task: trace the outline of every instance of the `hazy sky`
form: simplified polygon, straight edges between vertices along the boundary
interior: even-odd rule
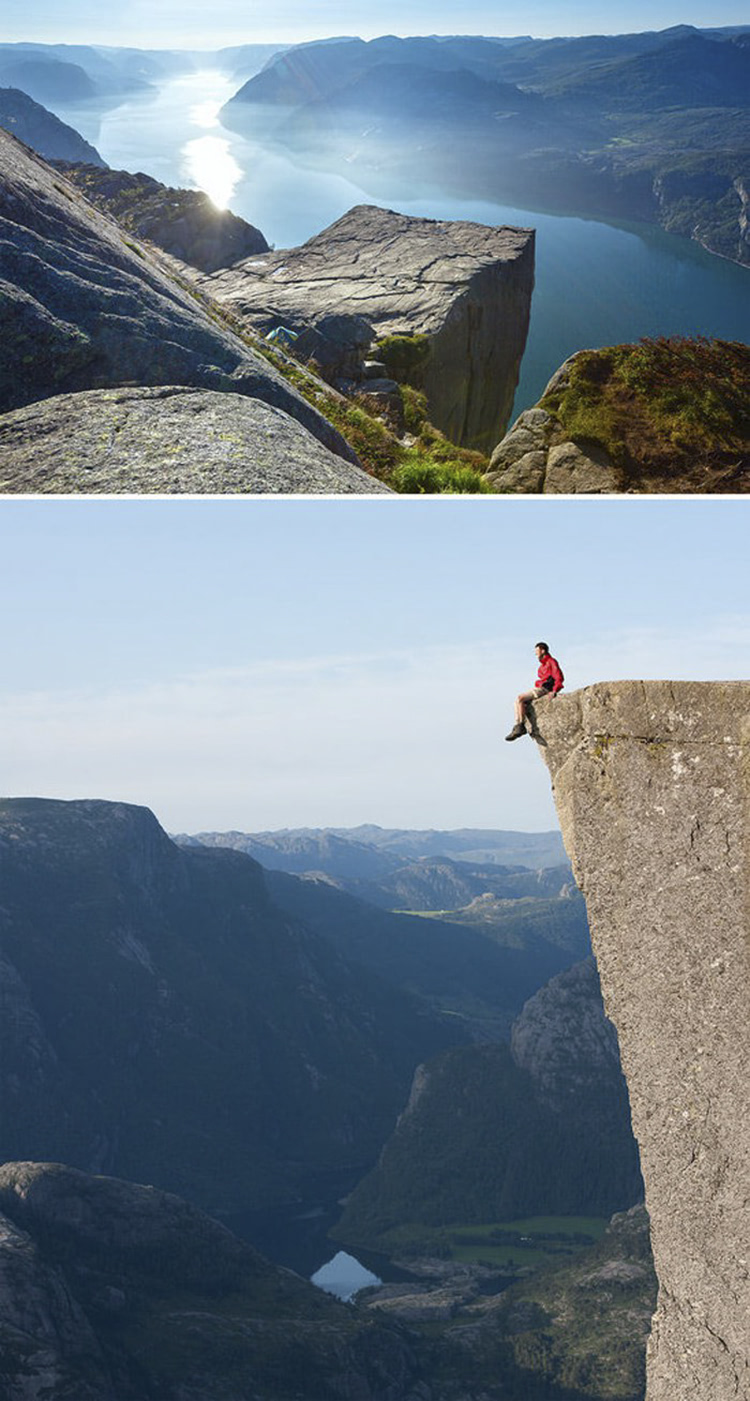
[[[635,677],[744,679],[748,674],[750,599],[746,510],[729,500],[536,501],[445,498],[431,501],[191,501],[0,501],[4,681],[0,697],[3,787],[7,796],[99,797],[145,803],[170,831],[315,825],[480,826],[539,829],[556,825],[545,768],[531,740],[506,745],[513,695],[534,681],[534,642],[547,640],[563,666],[569,691],[598,680]]]
[[[610,33],[665,28],[682,22],[706,27],[749,23],[746,0],[660,0],[583,0],[573,7],[558,0],[528,0],[522,7],[499,0],[468,0],[459,8],[450,0],[354,0],[277,0],[273,6],[245,0],[169,0],[127,0],[123,5],[103,6],[100,0],[2,0],[0,39],[122,44],[146,47],[214,47],[241,42],[294,42],[340,34],[358,34],[366,38],[381,34],[478,33],[493,35]]]

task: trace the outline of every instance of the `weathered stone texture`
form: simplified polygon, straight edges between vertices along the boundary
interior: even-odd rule
[[[750,1394],[750,959],[748,895],[750,784],[750,683],[632,682],[601,684],[536,706],[537,739],[550,771],[564,839],[586,899],[607,1011],[617,1028],[641,1155],[660,1291],[649,1350],[647,1401],[746,1401]]]
[[[365,321],[379,339],[391,335],[428,335],[431,349],[423,377],[432,421],[454,442],[489,451],[509,418],[528,327],[534,268],[534,230],[415,218],[369,206],[359,206],[298,248],[247,260],[202,281],[207,291],[263,332],[280,323],[301,331],[336,316],[354,318],[359,327]]]
[[[103,389],[55,396],[0,417],[0,492],[8,494],[50,493],[177,494],[391,494],[388,487],[330,451],[293,418],[272,405],[239,394],[178,387]]]

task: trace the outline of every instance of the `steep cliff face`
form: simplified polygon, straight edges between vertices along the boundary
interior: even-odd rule
[[[392,337],[427,337],[427,353],[419,381],[427,396],[431,421],[456,444],[489,451],[510,414],[528,328],[534,273],[534,230],[409,217],[380,207],[358,206],[301,247],[241,262],[204,280],[203,286],[216,300],[226,303],[254,329],[267,332],[280,323],[308,336],[310,354],[323,363],[327,355],[335,365],[336,354],[325,349],[324,341],[332,338],[342,352],[358,348],[359,359],[371,340]]]
[[[617,1029],[643,1167],[659,1289],[648,1360],[648,1401],[732,1401],[750,1396],[750,1117],[747,1110],[750,1057],[748,914],[748,805],[750,798],[750,683],[633,682],[602,683],[536,707],[537,739],[549,769],[565,842],[586,899],[607,1011]]]
[[[47,160],[56,160],[90,162],[92,166],[106,168],[106,164],[97,150],[76,131],[19,88],[5,85],[8,75],[1,73],[0,81],[0,127],[31,147]]]
[[[175,847],[148,811],[125,804],[18,799],[0,801],[0,1160],[45,1159],[153,1182],[219,1211],[242,1213],[304,1196],[311,1181],[355,1179],[373,1161],[403,1102],[416,1065],[456,1037],[402,992],[347,962],[327,942],[272,904],[260,866],[240,852]]]

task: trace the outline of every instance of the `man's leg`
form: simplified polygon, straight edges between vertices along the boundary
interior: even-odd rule
[[[514,740],[522,736],[525,732],[525,709],[528,702],[532,700],[540,693],[536,689],[525,693],[520,693],[516,698],[514,711],[515,721],[514,725],[510,733],[506,737],[507,740]]]
[[[514,715],[516,723],[523,723],[525,716],[526,705],[541,693],[535,689],[525,693],[521,693],[516,697]]]

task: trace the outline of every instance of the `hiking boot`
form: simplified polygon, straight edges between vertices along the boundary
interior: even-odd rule
[[[507,741],[512,741],[517,739],[526,733],[524,724],[517,722],[513,727],[509,734],[505,737]]]

